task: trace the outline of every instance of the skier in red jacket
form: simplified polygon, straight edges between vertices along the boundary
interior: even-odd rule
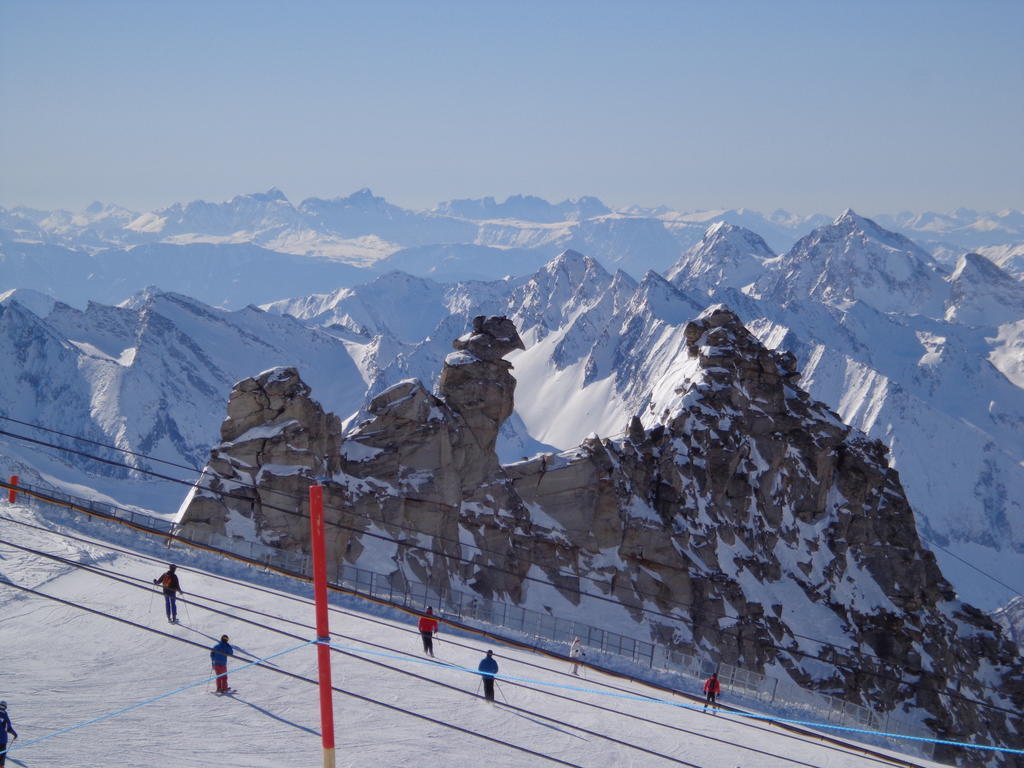
[[[418,628],[422,637],[424,652],[432,657],[434,656],[432,639],[438,630],[438,622],[433,616],[432,608],[428,607],[425,614],[419,619]]]
[[[704,711],[706,711],[709,704],[717,710],[717,697],[721,689],[717,674],[713,673],[705,682],[703,689],[706,695],[706,700],[704,706]]]

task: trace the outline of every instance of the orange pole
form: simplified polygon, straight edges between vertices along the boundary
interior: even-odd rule
[[[8,501],[12,504],[16,503],[17,495],[16,487],[18,486],[19,476],[13,474],[10,478],[10,484],[11,488],[9,490]]]
[[[322,741],[323,749],[323,768],[335,768],[334,724],[330,653],[329,619],[323,517],[323,486],[313,484],[309,489],[311,536],[311,546],[316,622]]]

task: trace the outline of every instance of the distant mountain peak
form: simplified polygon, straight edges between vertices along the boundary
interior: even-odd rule
[[[46,318],[57,304],[57,300],[46,294],[32,289],[17,288],[0,293],[0,305],[11,303],[17,303],[40,318]]]
[[[541,197],[525,194],[509,195],[501,204],[492,196],[474,199],[455,199],[444,202],[435,207],[434,212],[474,220],[505,219],[543,222],[547,223],[582,220],[611,213],[610,209],[596,197],[588,196],[565,200],[557,204],[553,204]]]
[[[984,256],[976,253],[968,253],[960,257],[954,271],[949,277],[950,297],[946,307],[945,320],[973,326],[997,327],[1005,323],[1012,323],[1024,317],[1024,283],[1015,279]]]
[[[726,234],[740,228],[723,220],[721,220],[714,223],[706,229],[704,236],[705,239],[720,234]]]
[[[831,224],[820,227],[801,239],[780,259],[778,275],[768,275],[759,282],[757,291],[761,296],[781,302],[809,297],[833,306],[847,306],[860,300],[880,312],[920,313],[932,317],[941,317],[948,293],[944,270],[926,252],[903,235],[885,229],[848,209]]]
[[[572,275],[582,276],[588,273],[597,274],[607,277],[611,276],[598,261],[573,249],[566,249],[546,264],[542,269],[550,273],[564,271]]]
[[[688,250],[666,273],[666,278],[677,288],[709,295],[722,288],[740,289],[759,279],[764,273],[768,262],[775,259],[776,255],[760,236],[749,229],[722,221],[717,221],[708,227],[701,241]]]
[[[591,258],[574,249],[566,249],[553,259],[556,262],[563,261],[580,262],[593,261]]]
[[[290,204],[286,196],[280,189],[275,186],[264,192],[258,192],[245,194],[236,196],[229,201],[229,204],[235,204],[242,201],[249,200],[262,203],[283,203]]]
[[[989,259],[982,255],[974,252],[970,252],[961,256],[950,279],[955,280],[966,277],[979,276],[991,280],[1013,279]]]

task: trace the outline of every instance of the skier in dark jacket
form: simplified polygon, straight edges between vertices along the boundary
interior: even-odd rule
[[[434,618],[432,608],[428,607],[425,614],[419,619],[418,628],[422,637],[424,652],[430,656],[434,656],[432,639],[438,630],[438,621]]]
[[[717,697],[721,690],[720,684],[716,673],[713,673],[705,682],[704,687],[704,691],[706,695],[706,699],[704,707],[705,712],[709,704],[717,710]]]
[[[478,670],[481,674],[483,682],[484,695],[486,700],[494,701],[494,697],[495,684],[494,675],[498,673],[499,668],[497,662],[493,659],[493,650],[488,650],[485,657],[479,662]]]
[[[0,701],[0,768],[4,767],[6,759],[8,744],[8,733],[17,740],[17,734],[13,727],[9,716],[7,712],[7,705],[6,701]]]
[[[165,607],[167,618],[170,623],[177,623],[176,606],[176,594],[182,592],[178,578],[175,572],[176,566],[172,564],[166,572],[152,583],[162,586],[165,602]]]
[[[216,684],[216,693],[221,694],[232,692],[228,685],[227,670],[227,656],[233,656],[234,652],[227,635],[223,635],[220,639],[220,642],[212,648],[210,654],[213,671],[217,675]]]

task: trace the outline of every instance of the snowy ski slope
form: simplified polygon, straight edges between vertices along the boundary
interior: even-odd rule
[[[89,525],[7,504],[0,506],[0,637],[4,674],[0,689],[20,736],[8,758],[8,766],[109,766],[158,768],[320,766],[321,758],[312,611],[308,586],[197,551],[171,551],[142,535],[103,529],[103,540],[90,538]],[[340,598],[331,616],[338,766],[346,766],[610,766],[816,766],[937,765],[918,759],[872,755],[728,713],[703,714],[693,700],[592,671],[574,678],[565,662],[470,635],[440,634],[435,663],[422,656],[414,619],[352,598]],[[208,649],[221,634],[228,634],[239,653],[228,665],[235,696],[212,696]],[[170,560],[177,562],[187,604],[179,606],[179,625],[168,625],[154,580]],[[502,676],[497,704],[487,704],[477,693],[480,679],[472,673],[487,647],[495,650]],[[244,666],[249,659],[280,654],[263,666]],[[127,709],[91,724],[73,727]]]

